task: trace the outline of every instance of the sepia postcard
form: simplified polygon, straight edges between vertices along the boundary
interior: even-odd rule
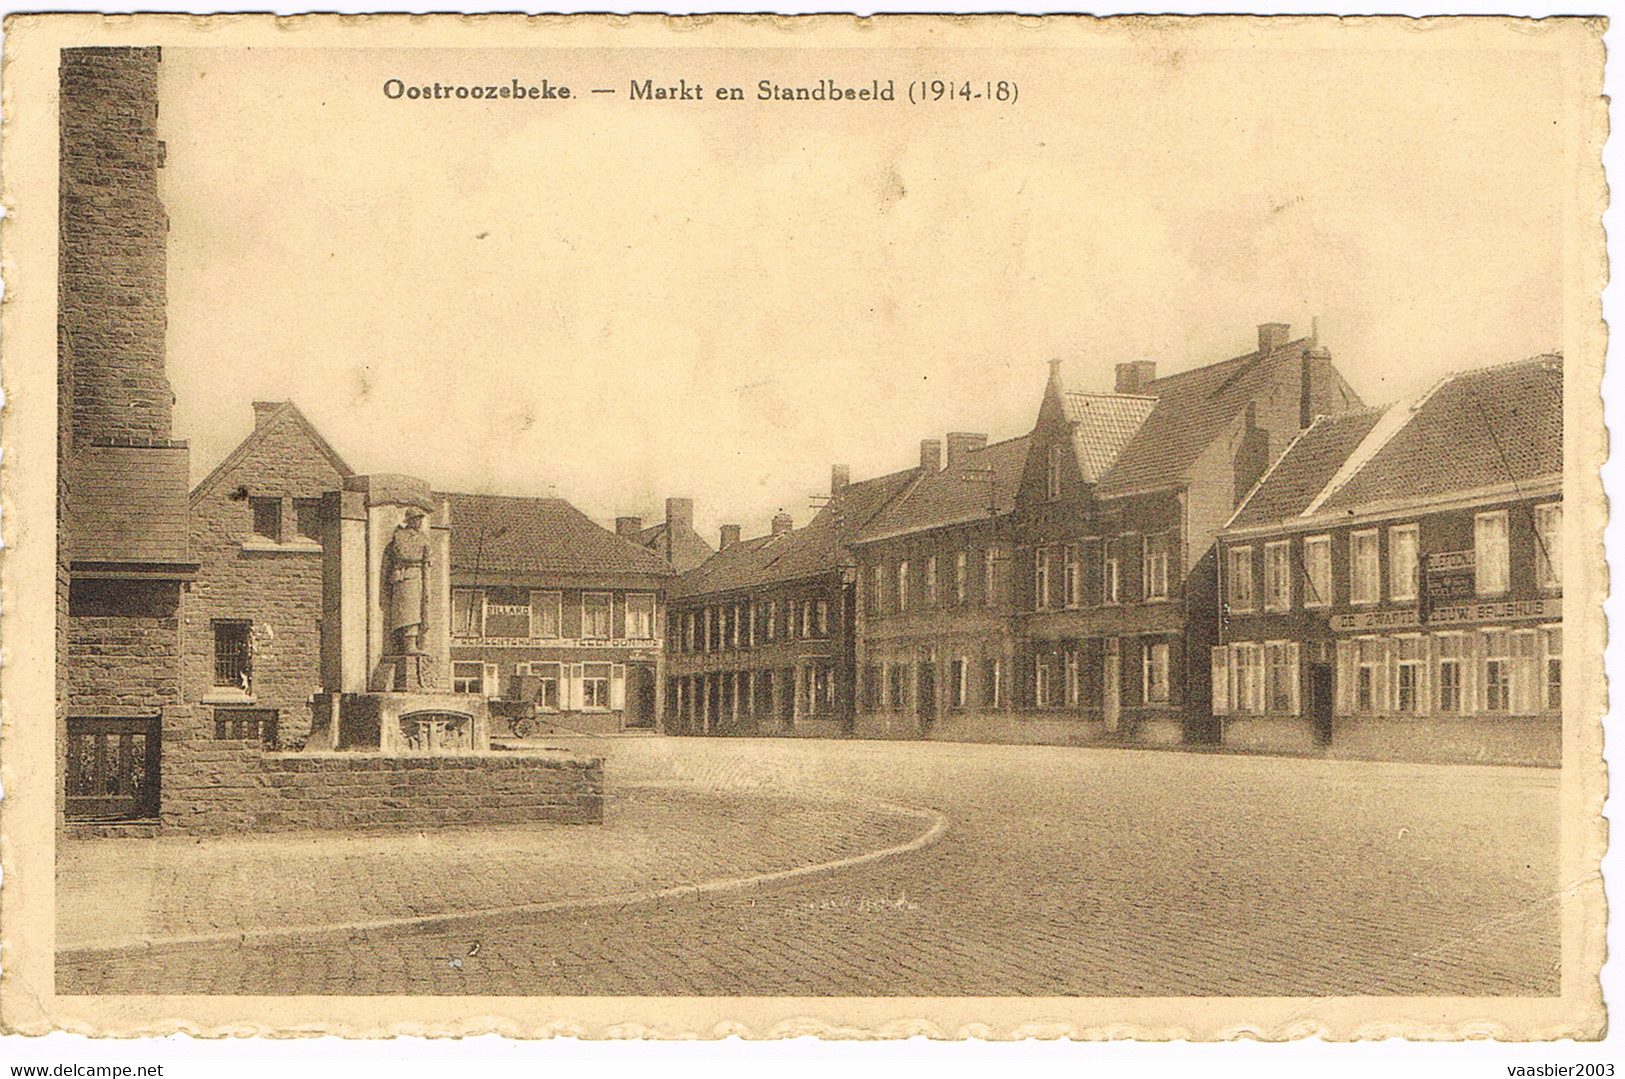
[[[1603,20],[1597,18],[162,16],[34,15],[7,21],[4,76],[4,471],[0,1020],[7,1032],[826,1038],[1602,1038],[1605,650]]]

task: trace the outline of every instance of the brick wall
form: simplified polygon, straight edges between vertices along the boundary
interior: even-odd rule
[[[169,437],[173,395],[164,371],[166,216],[158,197],[157,173],[162,150],[156,137],[158,48],[63,49],[60,70],[60,159],[59,324],[71,347],[58,356],[74,363],[72,403],[76,445],[111,439],[163,440]]]
[[[326,755],[264,754],[254,742],[204,739],[165,719],[162,823],[164,832],[207,834],[307,829],[440,828],[447,826],[536,823],[601,823],[603,819],[603,771],[601,759],[537,753],[405,758],[349,754]]]
[[[62,692],[69,713],[109,715],[154,714],[177,699],[179,688],[179,584],[172,582],[78,580],[71,585]]]
[[[214,620],[226,619],[251,621],[253,706],[279,710],[279,734],[285,744],[298,745],[310,732],[310,697],[320,686],[320,625],[323,612],[323,554],[315,542],[294,540],[280,545],[243,541],[253,531],[252,497],[314,498],[341,487],[345,473],[315,441],[293,408],[261,415],[261,425],[227,462],[228,467],[207,479],[192,503],[190,550],[201,565],[187,598],[183,626],[183,692],[186,700],[199,703],[211,694],[214,678]],[[199,730],[212,732],[213,708],[206,705],[195,709]],[[293,506],[284,504],[285,535],[292,536]]]

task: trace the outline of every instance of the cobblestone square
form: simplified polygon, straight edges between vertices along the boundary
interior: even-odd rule
[[[478,914],[477,881],[512,896],[500,857],[489,858],[461,892],[472,913],[444,923],[353,925],[342,930],[59,954],[59,993],[626,995],[1132,996],[1539,995],[1559,992],[1557,771],[1537,769],[1368,763],[1166,752],[850,741],[648,739],[604,740],[608,786],[661,783],[706,795],[696,802],[739,847],[721,863],[778,867],[757,849],[783,843],[799,803],[785,794],[866,798],[942,814],[947,826],[933,842],[858,865],[744,886],[591,907]],[[299,886],[292,870],[265,878],[266,903]],[[345,863],[358,875],[385,872],[361,857]],[[606,845],[605,858],[624,857],[625,843]],[[842,855],[862,844],[828,845]]]

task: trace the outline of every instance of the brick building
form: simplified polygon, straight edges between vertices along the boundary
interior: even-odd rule
[[[1214,706],[1228,744],[1428,758],[1558,763],[1561,743],[1562,595],[1562,361],[1555,355],[1453,375],[1413,402],[1317,421],[1294,442],[1229,521],[1221,540],[1224,603],[1219,638],[1210,654]]]
[[[58,567],[57,681],[60,810],[66,820],[156,819],[163,810],[160,776],[171,731],[184,736],[191,719],[182,699],[180,614],[183,586],[196,569],[187,545],[188,449],[170,438],[173,395],[165,374],[165,240],[168,221],[157,192],[164,146],[156,139],[158,48],[64,48],[60,54]]]
[[[674,733],[831,735],[848,734],[854,730],[856,650],[855,575],[850,541],[918,474],[912,469],[853,484],[845,465],[833,468],[830,498],[807,525],[797,530],[788,514],[777,514],[768,535],[741,541],[737,527],[726,527],[723,545],[714,557],[675,581],[667,622],[668,674],[665,709],[668,729]]]
[[[322,498],[328,492],[340,490],[354,473],[291,402],[254,402],[254,429],[190,494],[190,543],[200,567],[187,598],[183,620],[183,693],[196,706],[203,727],[223,739],[258,739],[269,748],[301,746],[310,729],[312,696],[320,689],[320,630],[323,608]]]
[[[626,729],[657,729],[662,710],[663,632],[667,592],[675,575],[670,565],[632,537],[606,531],[563,499],[446,494],[451,524],[453,689],[458,692],[483,692],[490,700],[495,733],[523,736],[552,730],[605,732]]]
[[[857,730],[875,737],[951,737],[959,733],[965,716],[1007,705],[1015,641],[1010,624],[1008,518],[1027,455],[1026,435],[989,445],[985,434],[954,432],[946,436],[946,464],[941,463],[942,443],[926,439],[917,476],[858,532],[853,547],[859,587],[857,661],[860,673]]]
[[[1150,362],[1119,363],[1114,394],[1075,393],[1064,386],[1056,363],[1031,439],[1010,522],[1014,538],[1013,629],[1018,641],[1011,700],[1028,725],[1046,722],[1059,727],[1043,737],[1079,742],[1104,737],[1160,741],[1213,741],[1217,736],[1209,709],[1209,647],[1214,643],[1217,609],[1214,543],[1239,502],[1284,448],[1318,416],[1345,412],[1362,404],[1313,338],[1290,340],[1288,325],[1261,324],[1256,351],[1158,379]]]

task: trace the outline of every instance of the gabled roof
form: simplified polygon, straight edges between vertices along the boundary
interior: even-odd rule
[[[701,565],[715,553],[714,549],[691,528],[679,528],[672,538],[670,560],[672,567],[680,574]],[[643,529],[638,534],[636,542],[665,559],[666,541],[668,526],[665,521]]]
[[[563,499],[445,493],[451,512],[451,558],[453,574],[478,576],[486,573],[507,575],[550,574],[670,576],[673,571],[663,560],[636,543],[596,524]]]
[[[1340,510],[1372,502],[1402,498],[1421,498],[1561,475],[1563,468],[1563,372],[1561,355],[1547,354],[1520,361],[1456,374],[1443,381],[1412,406],[1410,418],[1371,454],[1368,461],[1319,504],[1320,511]]]
[[[745,540],[721,550],[703,565],[681,576],[671,591],[674,597],[717,593],[812,577],[839,569],[843,547],[853,539],[920,474],[915,468],[848,485],[836,495],[802,528]]]
[[[190,502],[194,507],[215,488],[219,481],[242,463],[261,443],[277,425],[285,421],[291,421],[299,425],[303,433],[341,476],[353,476],[354,472],[291,401],[279,402],[271,411],[256,414],[255,429],[201,481],[191,491]]]
[[[1097,492],[1105,496],[1187,482],[1192,464],[1249,402],[1258,399],[1276,377],[1296,370],[1313,341],[1305,337],[1264,353],[1259,351],[1154,380],[1143,391],[1157,402],[1101,479]]]
[[[1385,411],[1379,408],[1362,410],[1333,417],[1319,417],[1293,441],[1255,487],[1230,520],[1229,527],[1240,527],[1280,520],[1303,513],[1313,502],[1382,417]]]
[[[984,520],[1011,510],[1021,478],[1030,436],[1023,435],[967,452],[963,466],[922,475],[879,513],[856,536],[857,543],[974,520]]]
[[[1078,463],[1086,482],[1097,483],[1117,459],[1124,447],[1153,411],[1157,399],[1149,396],[1066,392],[1061,395],[1065,419],[1074,424],[1074,439]]]
[[[1318,421],[1295,441],[1233,516],[1229,527],[1252,527],[1331,514],[1343,517],[1379,503],[1401,502],[1560,478],[1562,471],[1562,358],[1554,354],[1451,375],[1414,400]]]

